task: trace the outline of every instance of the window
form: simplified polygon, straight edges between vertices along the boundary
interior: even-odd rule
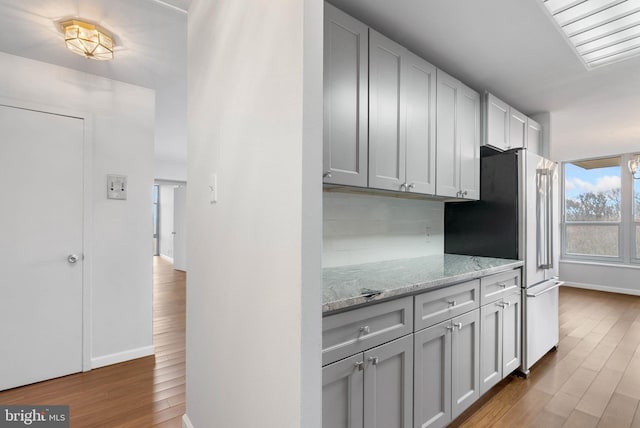
[[[621,234],[622,211],[621,156],[608,158],[564,163],[564,252],[566,256],[609,258],[620,258],[622,254],[620,238]]]

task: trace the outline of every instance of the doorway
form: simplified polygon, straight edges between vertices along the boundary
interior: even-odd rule
[[[0,143],[0,176],[4,209],[0,210],[0,223],[4,226],[3,243],[0,247],[0,271],[3,277],[0,283],[0,353],[2,360],[0,367],[0,390],[83,371],[83,313],[85,197],[84,193],[85,121],[81,118],[0,104],[0,128],[2,132]]]

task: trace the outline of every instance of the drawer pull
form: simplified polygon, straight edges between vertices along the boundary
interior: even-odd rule
[[[503,308],[505,307],[505,304],[502,302],[496,302],[496,306]]]
[[[359,371],[363,371],[364,369],[364,362],[362,361],[358,362],[357,361],[354,365]]]
[[[361,326],[359,330],[361,334],[369,334],[370,332],[370,327],[368,326]]]
[[[450,306],[456,306],[457,302],[456,304],[456,300],[449,300],[448,303]]]
[[[460,330],[462,329],[462,323],[457,323],[453,325],[455,326],[453,327],[457,327],[459,331]]]
[[[447,325],[446,328],[448,330],[453,330],[455,327],[452,325]]]
[[[369,357],[369,362],[373,365],[377,365],[379,361],[378,357]]]
[[[506,288],[507,286],[507,284],[505,283],[500,283],[499,286],[503,288]]]

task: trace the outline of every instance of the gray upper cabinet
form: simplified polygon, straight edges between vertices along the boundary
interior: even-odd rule
[[[369,48],[370,52],[369,121],[369,187],[390,190],[402,190],[401,186],[405,180],[405,146],[401,128],[405,118],[404,110],[401,106],[401,80],[403,47],[374,31],[370,30]]]
[[[404,81],[402,93],[404,98],[405,123],[406,161],[406,191],[427,194],[435,194],[436,164],[436,69],[433,65],[407,50],[403,58],[404,62]]]
[[[542,126],[537,122],[530,118],[527,118],[527,147],[529,151],[537,154],[541,155],[542,145]]]
[[[479,164],[480,126],[480,99],[479,94],[466,86],[456,79],[442,71],[437,70],[437,120],[436,195],[443,196],[473,199],[479,199]]]
[[[460,164],[460,185],[461,197],[465,199],[478,200],[480,197],[480,152],[480,138],[481,134],[480,117],[480,95],[476,92],[461,83],[459,95],[460,100],[459,105],[459,120],[458,120],[460,148],[459,152]]]
[[[510,107],[509,114],[510,112],[509,121],[509,149],[518,148],[527,148],[527,117],[512,107]]]
[[[362,23],[325,2],[324,45],[324,108],[323,153],[324,183],[329,183],[363,187],[367,187],[368,146],[368,27]]]
[[[364,423],[366,428],[412,428],[413,412],[413,337],[409,335],[365,352],[364,361],[366,365],[364,385]]]
[[[509,105],[488,92],[485,96],[485,139],[484,144],[502,150],[507,150],[509,147],[509,126],[510,122]]]
[[[370,29],[369,47],[370,51],[369,164],[369,187],[381,189],[431,194],[435,194],[435,88],[436,68],[398,44]]]
[[[323,391],[322,396],[322,423],[324,428],[364,428],[363,412],[364,394],[364,372],[363,353],[356,355],[326,366],[322,370]]]
[[[483,145],[489,146],[502,151],[512,149],[529,148],[533,145],[534,151],[537,153],[541,131],[540,125],[532,121],[525,115],[493,95],[485,92],[483,104],[483,116],[484,138]],[[533,135],[533,142],[529,142],[532,131],[538,135]]]

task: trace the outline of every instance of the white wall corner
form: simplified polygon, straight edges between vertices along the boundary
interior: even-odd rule
[[[131,360],[152,355],[155,354],[154,345],[132,349],[91,359],[91,368],[94,369]]]
[[[165,260],[171,263],[172,264],[174,263],[174,259],[171,257],[167,256],[163,254],[160,254],[160,257]]]
[[[182,417],[182,428],[194,428],[194,426],[191,422],[187,414],[185,413]]]

